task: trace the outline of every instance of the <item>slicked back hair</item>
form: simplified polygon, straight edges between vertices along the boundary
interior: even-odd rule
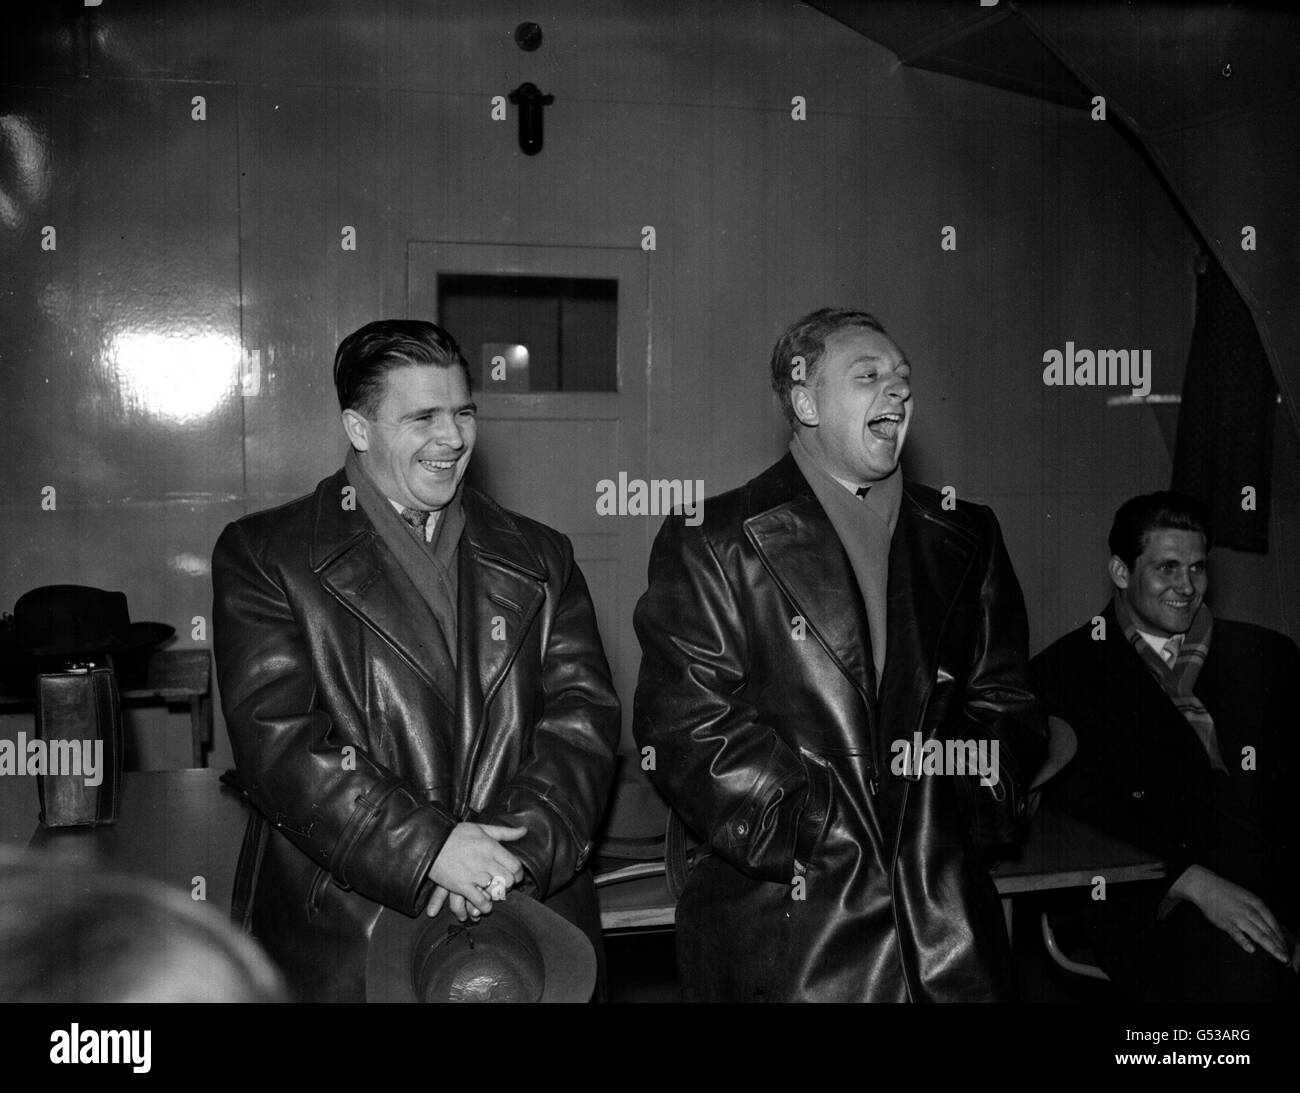
[[[789,326],[776,343],[771,358],[771,383],[786,418],[793,429],[798,423],[791,404],[790,393],[797,384],[808,386],[815,382],[817,367],[825,351],[826,339],[841,330],[856,327],[870,329],[888,337],[882,324],[871,314],[860,310],[836,308],[822,308],[799,319]],[[804,379],[793,378],[798,362],[795,358],[802,358]]]
[[[333,374],[340,410],[353,409],[367,417],[373,417],[383,396],[387,373],[395,368],[411,365],[424,365],[462,368],[468,385],[472,388],[472,378],[469,367],[457,343],[449,333],[434,323],[421,320],[386,319],[369,323],[350,334],[340,343],[335,357]]]
[[[1205,537],[1207,553],[1212,543],[1211,523],[1208,508],[1193,497],[1173,491],[1160,491],[1130,498],[1117,510],[1108,538],[1108,545],[1112,555],[1118,556],[1131,570],[1145,547],[1148,536],[1157,529],[1187,530],[1201,533]]]

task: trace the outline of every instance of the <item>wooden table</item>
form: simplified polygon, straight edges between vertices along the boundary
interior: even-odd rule
[[[1165,874],[1164,863],[1157,857],[1061,812],[1044,806],[1035,816],[1019,860],[1001,862],[991,872],[1000,894],[1006,897],[1021,893],[1091,886],[1097,876],[1105,877],[1107,885],[1157,879]]]
[[[35,777],[0,777],[0,846],[15,848],[27,846],[63,863],[151,878],[193,892],[196,878],[201,877],[207,903],[228,915],[235,872],[246,816],[240,796],[219,784],[219,771],[203,769],[159,772],[129,772],[125,774],[118,823],[94,828],[40,829],[38,822],[39,804]]]
[[[156,651],[149,660],[143,685],[120,691],[123,706],[147,705],[157,703],[186,706],[190,715],[193,767],[206,767],[205,743],[211,746],[213,734],[213,713],[211,697],[211,652],[207,647]],[[31,711],[35,705],[35,696],[0,695],[0,712]]]
[[[118,823],[107,828],[40,830],[35,777],[0,777],[0,845],[31,846],[76,863],[150,877],[190,890],[196,877],[203,877],[208,901],[225,912],[229,907],[235,869],[247,814],[238,795],[220,785],[216,770],[126,773]],[[1165,873],[1161,860],[1059,812],[1045,808],[1036,815],[1020,859],[1000,864],[991,874],[1008,912],[1013,897],[1022,893],[1090,886],[1097,875],[1105,877],[1108,885],[1156,879]],[[672,928],[675,909],[662,874],[599,887],[603,929],[610,932]]]

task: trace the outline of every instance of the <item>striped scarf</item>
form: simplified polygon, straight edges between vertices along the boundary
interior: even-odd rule
[[[1199,607],[1187,632],[1181,636],[1181,643],[1172,666],[1166,664],[1140,633],[1125,600],[1117,591],[1114,597],[1114,610],[1120,627],[1140,658],[1193,730],[1205,750],[1212,768],[1227,773],[1219,750],[1213,718],[1210,712],[1192,691],[1209,651],[1213,617],[1204,603]]]

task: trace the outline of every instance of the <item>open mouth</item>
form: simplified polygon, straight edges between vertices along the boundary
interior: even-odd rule
[[[896,439],[902,424],[904,415],[899,412],[890,412],[880,415],[868,421],[867,426],[869,432],[878,439],[892,441]]]
[[[1167,600],[1162,602],[1169,608],[1179,611],[1185,611],[1189,609],[1194,601],[1190,600]]]
[[[434,460],[420,459],[418,461],[421,467],[430,473],[437,474],[444,474],[454,469],[458,461],[457,459],[443,460]]]

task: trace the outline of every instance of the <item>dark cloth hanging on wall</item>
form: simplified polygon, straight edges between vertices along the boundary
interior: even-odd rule
[[[1267,553],[1274,425],[1277,409],[1277,388],[1251,313],[1217,261],[1209,256],[1205,270],[1198,276],[1196,316],[1179,410],[1172,488],[1197,498],[1210,507],[1216,544],[1254,553]],[[1243,487],[1255,487],[1254,509],[1243,509]]]

